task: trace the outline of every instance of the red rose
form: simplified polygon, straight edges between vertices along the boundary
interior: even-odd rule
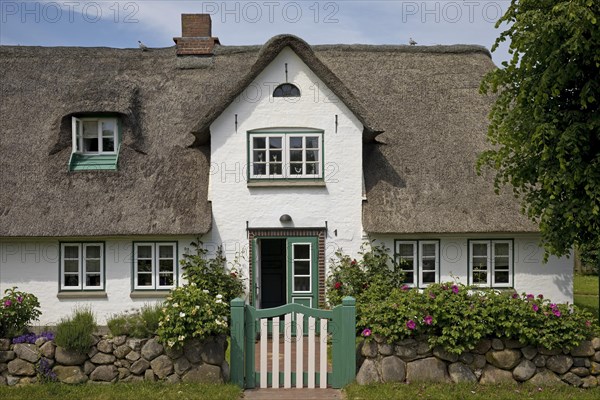
[[[334,287],[336,289],[340,289],[342,285],[342,283],[340,282],[335,282]]]

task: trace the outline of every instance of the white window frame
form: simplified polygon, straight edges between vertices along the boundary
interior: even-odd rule
[[[119,130],[117,118],[98,118],[88,117],[82,118],[72,117],[72,153],[91,155],[117,154],[119,139]],[[98,152],[87,152],[83,151],[84,147],[83,142],[84,137],[83,134],[83,126],[84,122],[89,122],[92,121],[97,122],[98,128],[97,136],[98,144]],[[112,122],[115,126],[113,141],[114,139],[114,147],[113,151],[103,151],[103,143],[102,122]]]
[[[105,281],[104,248],[104,243],[98,242],[63,242],[61,246],[60,273],[60,291],[80,291],[84,290],[95,291],[104,290]],[[85,264],[87,251],[85,250],[89,247],[100,247],[100,269],[99,273],[100,277],[100,285],[96,286],[90,286],[86,285],[86,277],[88,274]],[[79,285],[75,286],[65,286],[65,247],[78,247],[78,271],[77,273]],[[74,275],[73,273],[69,273],[70,275]]]
[[[492,281],[492,287],[513,287],[513,244],[512,240],[491,240],[491,265],[492,273],[491,277]],[[496,267],[496,244],[508,244],[508,255],[506,256],[508,259],[508,270],[502,269],[503,272],[508,272],[508,283],[497,283],[495,279]],[[499,257],[505,257],[504,255]]]
[[[426,287],[433,283],[439,283],[439,274],[440,270],[439,261],[439,241],[435,240],[418,240],[418,267],[419,273],[418,277],[419,281],[419,287]],[[433,282],[424,283],[423,274],[425,271],[423,268],[423,262],[424,258],[423,245],[431,245],[431,244],[435,245],[435,255],[434,253],[435,269],[433,270],[427,270],[428,273],[434,272],[435,277]]]
[[[168,290],[177,286],[178,278],[178,257],[177,250],[178,248],[176,242],[136,242],[134,245],[133,270],[133,284],[134,290]],[[138,248],[142,246],[147,247],[151,247],[151,285],[147,286],[143,285],[138,285]],[[160,246],[170,246],[173,250],[173,257],[168,259],[173,260],[173,285],[160,285],[160,272],[159,267],[161,258],[160,257]],[[143,274],[147,274],[147,272],[143,272]]]
[[[292,293],[312,293],[312,272],[313,266],[312,251],[312,243],[294,242],[296,243],[292,243]],[[295,261],[309,261],[309,275],[299,275],[295,273]],[[298,245],[304,246],[308,245],[309,247],[308,259],[296,258],[296,254],[295,247]],[[308,290],[296,290],[295,285],[295,277],[304,278],[309,278],[309,283]]]
[[[411,287],[417,287],[419,278],[418,273],[418,241],[414,240],[397,240],[395,246],[395,262],[399,265],[400,260],[405,259],[399,255],[399,250],[400,244],[406,245],[408,244],[412,245],[413,249],[412,264],[412,270],[402,269],[402,271],[407,272],[412,272],[413,276],[413,283],[405,283]]]
[[[514,255],[513,250],[513,241],[509,239],[497,239],[493,240],[469,240],[469,279],[472,285],[483,287],[502,288],[508,288],[513,286],[513,269],[514,271],[513,259]],[[487,249],[486,253],[487,262],[487,266],[486,270],[487,274],[487,278],[485,283],[474,283],[474,266],[473,257],[474,259],[473,248],[474,244],[485,244]],[[495,265],[495,244],[508,244],[509,251],[508,256],[508,270],[504,269],[500,271],[508,271],[508,282],[506,283],[497,283],[495,280],[495,274],[496,270]]]
[[[395,240],[395,251],[394,258],[397,264],[402,258],[399,254],[399,246],[402,244],[410,244],[413,248],[412,263],[413,261],[413,270],[408,270],[404,269],[403,271],[413,273],[413,283],[405,283],[411,287],[416,287],[423,288],[428,286],[433,283],[439,283],[440,269],[439,249],[440,245],[439,240],[429,239],[431,240]],[[423,266],[424,256],[423,245],[430,244],[435,245],[435,253],[434,257],[435,265],[435,269],[424,271]],[[434,272],[435,276],[434,282],[424,283],[423,274],[425,272]]]
[[[278,132],[268,133],[270,132],[258,133],[249,132],[248,138],[249,173],[250,179],[322,179],[324,175],[323,150],[323,131],[308,132],[304,131],[300,132],[289,131],[284,133]],[[254,151],[259,149],[254,149],[254,138],[265,138],[266,142],[266,146],[265,150],[267,159],[271,158],[268,143],[269,138],[281,138],[282,146],[281,150],[282,156],[281,164],[282,168],[281,174],[271,174],[270,167],[271,160],[265,162],[265,170],[267,173],[263,175],[254,173]],[[306,160],[306,137],[317,137],[318,145],[318,149],[309,149],[312,151],[317,151],[318,157],[316,163],[318,167],[318,174],[307,174],[304,170],[302,174],[291,174],[291,162],[290,151],[295,150],[302,151],[302,165],[305,170],[307,163],[314,163]],[[292,137],[303,137],[303,144],[302,148],[292,149],[290,143]]]

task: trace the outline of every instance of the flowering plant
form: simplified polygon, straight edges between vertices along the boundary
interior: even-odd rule
[[[394,265],[394,261],[389,255],[388,249],[383,246],[371,245],[367,247],[366,243],[359,254],[361,258],[355,259],[338,251],[335,258],[331,260],[332,265],[331,272],[326,280],[327,294],[327,300],[330,306],[341,304],[343,297],[352,296],[358,300],[369,287],[378,287],[382,295],[389,292],[392,288],[398,288],[403,284],[404,274],[401,269]]]
[[[27,333],[13,338],[12,341],[13,344],[26,343],[31,344],[35,344],[36,340],[42,337],[46,338],[47,341],[51,341],[54,340],[55,335],[51,332],[42,332],[42,333],[38,335],[34,333]]]
[[[209,290],[198,287],[194,282],[172,290],[170,295],[165,301],[157,332],[160,341],[170,347],[181,347],[186,340],[193,338],[203,339],[209,337],[228,333],[228,320],[229,304],[224,301],[224,296],[220,294],[212,295]]]
[[[0,299],[0,337],[12,337],[17,336],[25,332],[28,324],[33,321],[38,319],[41,314],[39,301],[35,295],[19,291],[14,287],[5,290],[5,296]]]
[[[524,344],[543,346],[547,348],[572,348],[595,333],[591,314],[572,305],[551,303],[541,295],[510,293],[465,286],[457,283],[430,284],[426,289],[399,288],[389,291],[385,297],[381,296],[378,289],[373,295],[372,289],[367,290],[357,303],[358,328],[368,328],[370,332],[384,337],[391,342],[422,334],[428,335],[430,347],[441,346],[449,352],[458,354],[473,349],[481,339],[488,337],[508,338],[517,340]]]

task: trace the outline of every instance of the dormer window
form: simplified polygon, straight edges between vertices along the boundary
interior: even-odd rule
[[[69,164],[69,171],[103,170],[116,170],[117,166],[120,140],[120,126],[119,119],[115,116],[93,116],[88,116],[71,117],[72,131],[72,152]]]
[[[292,84],[288,83],[284,83],[276,87],[273,93],[273,97],[300,97],[300,91],[298,87]]]
[[[117,132],[117,122],[116,118],[81,118],[72,117],[73,133],[73,152],[84,154],[114,154],[116,150]]]

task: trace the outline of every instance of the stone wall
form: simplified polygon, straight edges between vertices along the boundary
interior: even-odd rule
[[[179,381],[188,382],[213,383],[229,381],[229,367],[225,359],[227,342],[225,337],[212,338],[204,341],[194,340],[190,341],[181,349],[169,349],[160,344],[156,338],[146,339],[129,338],[125,336],[109,337],[95,337],[94,344],[86,355],[68,351],[43,337],[39,338],[34,344],[13,344],[7,339],[0,339],[0,385],[11,385],[35,383],[40,378],[39,370],[45,371],[46,376],[55,376],[58,381],[69,384],[104,382],[126,382],[146,380],[163,380],[174,383]]]
[[[571,350],[553,350],[532,346],[525,346],[513,340],[488,339],[482,340],[474,350],[458,355],[449,353],[440,348],[430,349],[425,337],[417,339],[408,339],[392,345],[379,339],[362,342],[359,346],[357,382],[362,385],[379,382],[477,382],[484,384],[529,382],[539,386],[567,384],[585,388],[596,387],[600,382],[600,338],[582,342],[580,346]]]

